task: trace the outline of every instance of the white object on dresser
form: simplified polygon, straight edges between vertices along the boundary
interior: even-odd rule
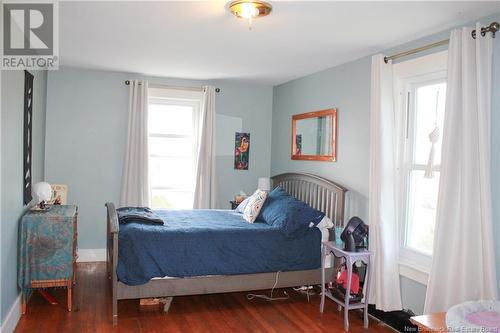
[[[43,202],[49,202],[51,199],[52,195],[52,191],[51,186],[49,183],[45,182],[38,182],[33,186],[32,191],[32,195],[37,205]]]

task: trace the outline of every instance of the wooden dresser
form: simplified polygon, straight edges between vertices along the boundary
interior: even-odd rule
[[[68,311],[72,311],[73,295],[73,286],[76,282],[77,232],[77,223],[78,207],[73,205],[56,205],[45,211],[28,211],[21,219],[19,242],[18,284],[22,292],[22,313],[26,313],[26,305],[33,290],[40,288],[67,287],[67,303]]]

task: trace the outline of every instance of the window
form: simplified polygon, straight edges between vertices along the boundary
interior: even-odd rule
[[[409,93],[409,114],[406,145],[408,155],[403,169],[405,174],[406,182],[406,193],[407,199],[405,219],[406,225],[404,239],[406,247],[427,255],[432,255],[434,230],[439,184],[441,153],[441,136],[444,120],[444,111],[446,87],[446,80],[441,80],[427,82],[411,85]],[[435,145],[433,177],[429,178],[424,177],[431,147],[431,142],[429,137],[436,127],[439,134],[439,138]]]
[[[441,156],[441,146],[443,129],[446,94],[446,52],[431,55],[394,65],[394,73],[399,93],[399,99],[397,111],[400,137],[399,148],[399,166],[402,190],[400,219],[401,223],[401,240],[400,261],[403,265],[428,273],[431,262],[439,185]],[[439,132],[438,138],[434,145],[434,153],[433,174],[431,178],[425,176],[432,143],[430,139],[431,133],[435,134]],[[420,281],[426,283],[425,277]]]
[[[198,116],[200,107],[200,98],[195,93],[169,90],[151,88],[149,92],[148,124],[149,142],[149,164],[151,204],[153,208],[162,209],[191,209],[193,205],[196,165],[196,137]]]

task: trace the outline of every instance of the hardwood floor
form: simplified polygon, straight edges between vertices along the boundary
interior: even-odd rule
[[[292,290],[287,290],[291,299],[271,302],[259,299],[247,300],[246,293],[233,293],[209,295],[175,297],[168,313],[164,313],[158,308],[150,308],[140,307],[138,300],[119,301],[119,315],[118,326],[113,327],[111,323],[111,308],[108,284],[106,274],[105,263],[79,263],[77,270],[77,284],[74,297],[74,312],[68,313],[66,307],[66,293],[62,289],[51,292],[60,303],[54,306],[49,305],[38,293],[34,294],[28,305],[27,313],[21,319],[15,332],[139,332],[166,332],[170,333],[195,332],[264,332],[281,333],[304,332],[343,332],[343,322],[342,315],[332,301],[327,300],[324,314],[319,313],[319,296],[312,296],[309,303],[306,297]],[[389,328],[379,325],[371,318],[369,330],[362,328],[362,312],[350,311],[351,332],[392,332]],[[281,294],[283,290],[277,290],[275,295]]]

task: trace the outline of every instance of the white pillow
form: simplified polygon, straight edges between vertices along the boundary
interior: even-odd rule
[[[239,204],[235,210],[238,213],[243,213],[245,208],[247,205],[249,201],[250,197],[245,198],[240,204]]]
[[[334,225],[332,221],[325,215],[321,221],[316,225],[317,228],[322,229],[329,229],[333,227]],[[309,225],[309,227],[314,227],[314,224],[311,222]]]
[[[248,202],[244,209],[243,214],[244,219],[250,223],[254,222],[258,216],[261,209],[267,197],[267,191],[256,190],[253,195],[248,198]]]
[[[330,234],[329,229],[333,227],[334,225],[332,221],[325,215],[323,218],[316,226],[321,232],[322,236],[322,242],[327,242],[329,239]],[[314,227],[314,223],[311,222],[309,226],[310,228]]]

